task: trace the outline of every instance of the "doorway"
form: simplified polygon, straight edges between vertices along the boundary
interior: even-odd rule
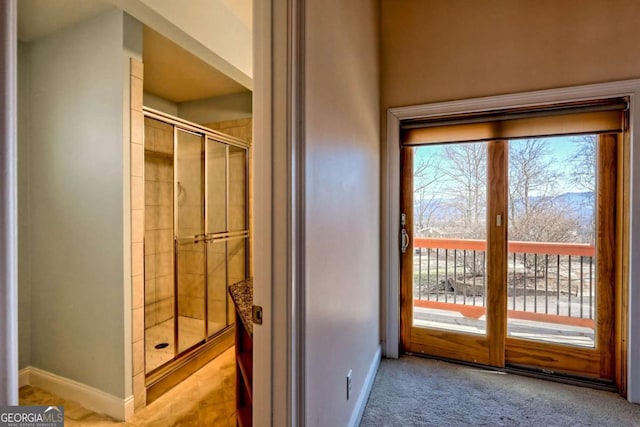
[[[457,117],[451,121],[440,119],[414,123],[402,130],[401,167],[401,347],[405,351],[500,368],[509,367],[618,385],[615,331],[622,313],[617,312],[616,295],[620,295],[615,255],[619,243],[616,238],[620,224],[616,222],[616,199],[619,195],[617,161],[622,148],[623,110],[617,100],[589,106],[590,118],[584,115],[586,105],[568,106],[565,114],[520,112],[480,117]],[[597,115],[602,121],[591,121]]]

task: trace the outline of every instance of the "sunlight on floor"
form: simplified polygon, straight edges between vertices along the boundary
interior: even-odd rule
[[[83,408],[80,404],[62,398],[32,386],[25,386],[20,389],[20,405],[63,405],[65,414],[65,427],[88,426],[92,427],[115,426],[145,427],[190,426],[235,426],[235,377],[234,348],[232,347],[181,383],[146,407],[140,410],[127,422],[119,422],[107,416]]]

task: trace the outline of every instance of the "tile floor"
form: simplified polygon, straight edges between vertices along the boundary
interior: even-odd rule
[[[75,402],[66,400],[40,389],[30,386],[26,386],[20,389],[20,405],[63,405],[65,413],[65,427],[89,426],[94,427],[119,426],[138,427],[204,426],[209,427],[232,427],[236,425],[235,412],[235,356],[233,346],[181,383],[146,407],[140,410],[127,422],[119,422],[107,416],[90,411]]]

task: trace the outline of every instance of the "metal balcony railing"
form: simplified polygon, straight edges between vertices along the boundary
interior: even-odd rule
[[[509,316],[592,327],[595,314],[596,293],[595,278],[595,247],[583,244],[509,241],[508,246],[508,275],[507,292]],[[486,242],[479,240],[432,238],[414,238],[414,300],[416,306],[439,308],[450,307],[441,304],[460,304],[456,309],[466,316],[477,317],[483,314],[486,301]]]

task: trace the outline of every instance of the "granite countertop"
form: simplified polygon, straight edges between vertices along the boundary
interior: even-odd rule
[[[253,332],[252,310],[253,304],[253,279],[248,279],[231,285],[230,285],[228,290],[232,299],[236,306],[238,312],[247,332],[252,336]]]

